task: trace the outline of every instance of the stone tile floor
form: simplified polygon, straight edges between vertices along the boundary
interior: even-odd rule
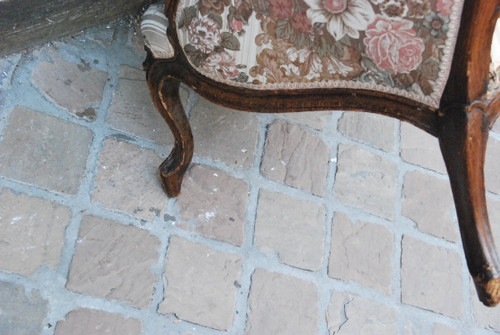
[[[120,20],[61,40],[0,59],[0,334],[255,334],[422,334],[500,334],[500,308],[488,309],[479,304],[468,276],[446,173],[436,139],[410,125],[375,115],[337,111],[279,115],[243,113],[215,106],[183,87],[181,92],[195,135],[195,156],[178,199],[167,199],[156,176],[156,167],[169,153],[173,138],[151,103],[141,66],[144,55],[141,39],[132,25]],[[486,169],[488,196],[493,224],[500,225],[500,124],[491,132]],[[500,239],[500,227],[494,227]]]

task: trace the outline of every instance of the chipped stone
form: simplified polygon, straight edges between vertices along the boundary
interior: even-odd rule
[[[85,216],[82,221],[75,254],[73,258],[66,287],[70,290],[96,297],[123,301],[131,306],[144,309],[148,307],[151,300],[156,279],[151,270],[151,266],[155,264],[159,256],[157,250],[160,245],[159,240],[145,231],[135,227],[122,225],[117,223],[92,216]]]
[[[319,137],[312,133],[305,131],[298,126],[281,121],[277,121],[269,126],[264,151],[261,168],[262,175],[278,182],[321,196],[325,195],[326,179],[328,173],[329,151],[327,147]]]
[[[457,218],[449,181],[444,179],[439,178],[417,171],[413,171],[405,174],[403,183],[402,202],[402,214],[407,217],[416,222],[419,230],[426,233],[455,242],[459,239],[458,224]]]
[[[164,300],[159,304],[158,312],[164,314],[174,313],[177,318],[204,326],[220,330],[228,330],[232,326],[235,310],[237,287],[233,284],[240,278],[242,260],[239,256],[215,251],[205,246],[188,241],[176,236],[170,238],[164,275],[165,289]]]
[[[382,335],[396,335],[398,327],[398,317],[395,310],[378,302],[372,301],[359,297],[340,292],[333,292],[326,313],[326,319],[330,335],[344,335],[359,334]]]
[[[364,222],[353,223],[348,216],[342,213],[336,213],[333,221],[330,260],[328,271],[329,276],[347,281],[353,280],[364,286],[376,289],[381,291],[388,295],[391,295],[391,285],[393,273],[392,264],[394,238],[390,230],[381,225]]]
[[[402,302],[451,317],[456,318],[461,318],[464,314],[464,300],[462,286],[462,261],[459,255],[451,250],[429,244],[409,236],[404,236],[402,244],[402,267],[401,272]]]
[[[284,113],[280,114],[281,116],[286,118],[286,119],[295,121],[302,124],[319,131],[323,130],[327,124],[333,113],[328,111],[318,111],[316,112],[304,112],[296,113],[298,112],[288,113]]]
[[[151,220],[162,214],[169,200],[163,191],[157,176],[157,168],[161,161],[153,151],[142,148],[132,144],[114,139],[109,138],[105,141],[98,158],[98,166],[94,182],[96,186],[91,192],[93,201],[100,203],[107,208],[124,212],[146,220]],[[149,211],[151,207],[159,210]]]
[[[0,244],[0,271],[12,272],[31,277],[39,267],[45,265],[52,269],[56,268],[59,264],[64,241],[65,230],[71,218],[71,210],[51,201],[22,194],[16,194],[8,189],[3,189],[0,193]]]
[[[340,144],[338,151],[338,167],[334,189],[339,200],[347,204],[361,208],[381,217],[389,219],[394,219],[394,204],[397,196],[397,187],[398,169],[395,163],[381,156],[372,153],[355,145],[346,145]]]
[[[249,308],[246,335],[277,334],[297,335],[308,334],[317,334],[318,330],[318,294],[317,289],[313,283],[287,275],[271,272],[261,269],[256,269],[252,276],[252,281],[249,298]]]
[[[350,112],[344,112],[338,124],[338,129],[344,136],[372,146],[387,152],[394,152],[396,139],[395,135],[396,127],[398,121],[392,118],[380,115],[370,113]]]
[[[222,171],[199,165],[194,165],[188,171],[184,178],[182,191],[177,201],[180,215],[187,224],[179,224],[181,228],[198,232],[204,236],[239,246],[243,245],[245,225],[245,214],[248,195],[248,185],[245,181],[230,176]]]
[[[89,130],[81,126],[23,107],[17,106],[10,115],[9,122],[3,134],[3,140],[0,144],[0,172],[3,176],[27,183],[33,184],[59,192],[73,194],[77,192],[85,167],[92,135]]]
[[[272,253],[277,253],[281,263],[308,270],[315,271],[320,269],[322,265],[325,246],[325,209],[321,205],[282,194],[261,190],[258,205],[254,239],[255,245],[265,252]]]

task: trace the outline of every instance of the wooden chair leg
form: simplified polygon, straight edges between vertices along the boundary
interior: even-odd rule
[[[479,104],[468,106],[453,106],[440,116],[440,126],[438,136],[442,152],[447,168],[454,197],[465,255],[470,273],[474,280],[479,298],[486,306],[494,306],[500,302],[500,264],[491,232],[487,211],[484,180],[484,163],[490,123],[489,116]]]
[[[156,75],[153,70],[148,76],[148,85],[154,104],[170,128],[174,136],[175,140],[174,146],[169,156],[163,162],[160,166],[158,172],[164,190],[169,197],[175,197],[180,194],[181,186],[183,177],[192,159],[193,153],[193,138],[188,119],[186,115],[179,97],[179,82],[166,76],[162,76],[160,71]]]

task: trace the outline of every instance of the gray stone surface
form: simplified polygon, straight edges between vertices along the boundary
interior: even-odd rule
[[[0,145],[0,174],[7,177],[26,183],[30,183],[59,192],[73,194],[77,192],[85,167],[89,151],[88,148],[93,137],[89,130],[81,126],[23,107],[17,106],[11,114]]]
[[[323,263],[325,244],[325,210],[323,206],[314,203],[278,193],[261,190],[258,205],[254,239],[255,245],[265,252],[277,254],[281,262],[296,267],[313,271],[319,270]]]
[[[64,239],[65,229],[71,217],[70,209],[45,199],[38,198],[22,194],[16,194],[8,189],[3,189],[0,193],[0,271],[12,272],[31,277],[39,267],[45,265],[53,269],[59,265]]]
[[[278,182],[321,196],[325,195],[326,180],[328,169],[329,150],[320,138],[316,135],[300,128],[299,126],[280,121],[277,121],[269,126],[262,160],[261,171],[262,175]]]
[[[431,335],[461,335],[462,333],[458,330],[454,328],[452,328],[446,325],[438,323],[436,323],[433,330],[433,334]]]
[[[396,140],[395,133],[398,122],[395,119],[380,115],[368,113],[352,112],[344,112],[338,124],[338,130],[345,136],[387,152],[394,152]]]
[[[143,309],[148,307],[151,300],[156,279],[151,270],[151,266],[157,262],[160,243],[158,239],[147,232],[138,228],[124,225],[92,216],[85,216],[82,221],[76,247],[76,253],[73,258],[66,287],[69,289],[86,295],[123,301],[132,306]]]
[[[39,62],[33,71],[32,80],[35,86],[51,100],[56,104],[72,113],[91,121],[95,120],[96,116],[96,111],[102,102],[103,92],[107,79],[107,74],[96,69],[81,57],[80,63],[74,63],[68,62],[56,55],[52,53],[52,62],[44,61]]]
[[[347,204],[355,206],[382,217],[389,219],[394,219],[394,202],[398,196],[397,191],[397,179],[398,171],[395,163],[381,156],[374,154],[355,145],[346,145],[340,144],[338,152],[338,167],[336,176],[334,189],[338,199]]]
[[[222,162],[231,167],[242,169],[246,169],[253,165],[258,133],[258,121],[255,114],[228,109],[214,104],[205,99],[201,98],[195,108],[191,111],[190,122],[195,142],[195,154],[210,158],[211,159]]]
[[[500,247],[500,200],[494,198],[490,196],[491,197],[487,197],[487,202],[489,218],[491,228],[493,237],[496,245]]]
[[[497,194],[500,194],[500,173],[498,173],[500,164],[500,141],[493,138],[488,139],[487,151],[485,161],[485,183],[487,190],[488,190]]]
[[[279,114],[285,118],[299,123],[320,131],[324,129],[327,124],[333,113],[328,111],[319,111],[315,112],[288,113]]]
[[[412,171],[405,174],[403,183],[402,202],[402,214],[407,217],[416,222],[419,230],[426,233],[455,242],[459,239],[458,223],[449,180],[439,178],[417,171]]]
[[[16,53],[18,54],[13,54],[6,57],[0,59],[0,89],[7,89],[11,88],[11,84],[12,76],[17,65],[21,57],[21,53]]]
[[[112,127],[137,136],[148,139],[162,145],[172,145],[174,141],[171,131],[154,105],[146,83],[144,71],[127,66],[120,66],[118,83],[108,112],[107,121]]]
[[[252,281],[249,299],[249,308],[247,326],[245,334],[250,335],[273,334],[285,334],[289,335],[316,334],[318,330],[318,295],[316,287],[313,283],[290,276],[282,274],[270,272],[262,269],[256,269],[252,276]]]
[[[470,282],[473,316],[479,326],[486,329],[496,332],[497,334],[500,333],[500,309],[495,307],[493,308],[484,306],[479,300],[476,293],[475,288],[471,280]]]
[[[461,276],[462,270],[462,265],[459,256],[456,252],[440,247],[434,246],[409,236],[404,236],[402,244],[401,280],[402,296],[402,302],[408,304],[449,316],[455,318],[463,317],[464,313],[464,300],[462,286],[463,280]]]
[[[377,289],[388,295],[391,295],[391,284],[393,275],[392,262],[394,250],[393,246],[394,240],[392,232],[387,228],[381,225],[364,222],[353,222],[347,215],[337,212],[333,221],[331,246],[328,273],[330,277],[341,279],[345,281],[349,281],[353,280],[367,287]]]
[[[227,330],[231,327],[235,313],[235,304],[238,282],[241,273],[242,259],[238,256],[232,254],[215,251],[203,245],[194,243],[178,237],[171,237],[165,265],[164,281],[165,285],[164,300],[159,304],[158,312],[165,314],[173,313],[179,319],[221,330]]]
[[[142,330],[142,326],[140,321],[136,319],[123,317],[123,316],[103,311],[83,308],[79,308],[72,311],[66,315],[66,320],[59,321],[56,326],[55,335],[65,335],[69,334],[74,335],[99,335],[103,334],[110,335],[134,335],[141,334]]]
[[[185,175],[182,187],[182,192],[176,203],[181,217],[185,221],[178,226],[186,230],[195,231],[207,237],[241,246],[244,240],[245,216],[248,194],[248,184],[243,180],[232,177],[222,171],[199,165],[193,165]]]
[[[154,152],[123,141],[107,138],[104,143],[98,158],[98,165],[94,181],[95,187],[91,192],[93,201],[100,203],[106,208],[121,211],[150,221],[156,216],[161,216],[169,200],[163,191],[157,175],[157,169],[161,161]]]
[[[401,142],[400,146],[401,150],[401,157],[407,162],[444,174],[447,174],[446,169],[437,138],[436,138],[420,129],[405,122],[401,122]]]
[[[24,287],[10,283],[0,282],[0,334],[11,335],[29,335],[40,334],[45,325],[44,322],[49,309],[48,301],[42,298],[38,291],[34,290],[27,292]]]
[[[380,303],[344,293],[338,292],[333,292],[326,314],[326,319],[330,335],[349,335],[354,334],[387,335],[396,335],[398,327],[398,319],[397,312],[393,309]]]

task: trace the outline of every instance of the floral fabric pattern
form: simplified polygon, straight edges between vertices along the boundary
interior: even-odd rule
[[[185,53],[192,65],[201,73],[214,80],[255,89],[286,89],[318,87],[336,87],[378,90],[410,98],[436,108],[447,78],[459,23],[463,0],[216,0],[181,0],[177,10],[176,22],[179,39]]]

